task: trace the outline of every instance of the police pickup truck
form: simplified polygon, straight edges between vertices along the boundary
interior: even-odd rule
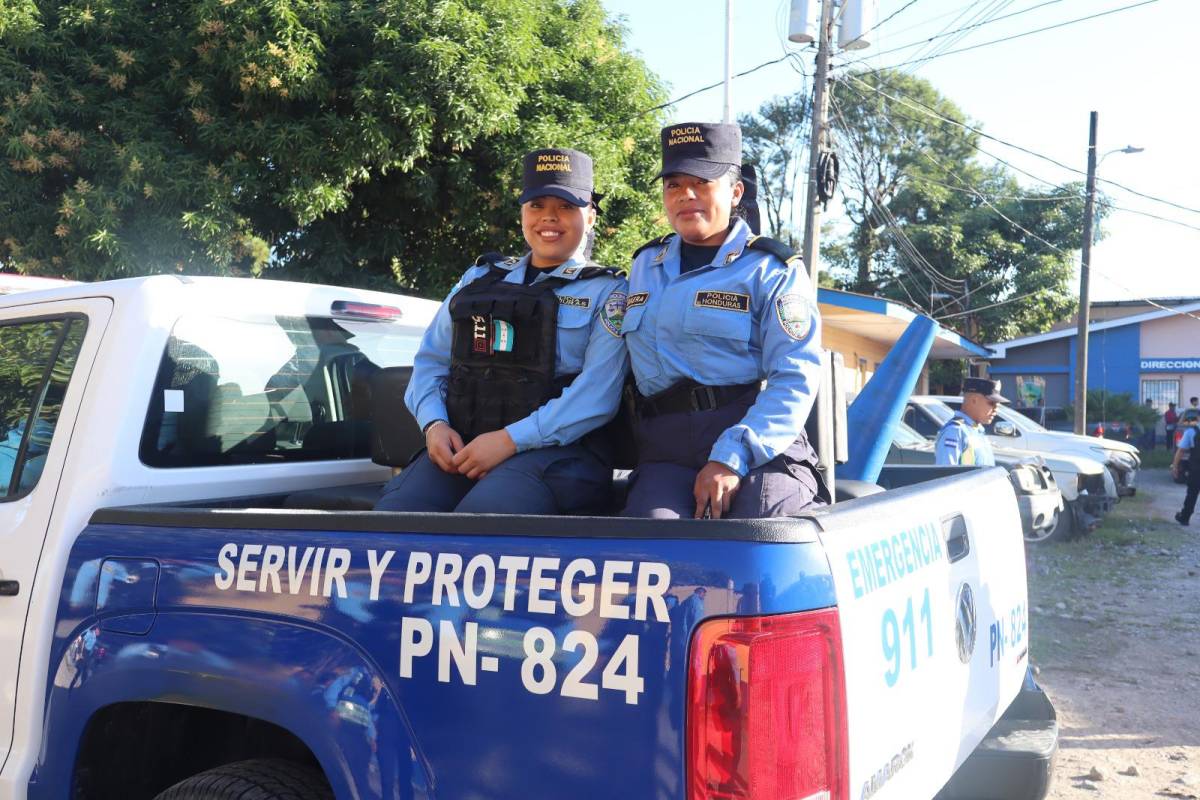
[[[1023,540],[1012,485],[1003,469],[972,470],[846,500],[801,518],[750,521],[397,514],[364,511],[397,460],[380,441],[380,412],[404,413],[380,376],[402,375],[437,304],[393,295],[266,281],[162,276],[20,294],[0,306],[0,800],[91,798],[411,798],[415,800],[594,798],[807,800],[1044,797],[1058,737],[1053,709],[1029,676],[1029,632]]]

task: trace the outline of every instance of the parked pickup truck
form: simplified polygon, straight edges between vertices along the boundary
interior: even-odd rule
[[[306,285],[216,278],[153,277],[22,294],[0,302],[0,422],[9,435],[0,511],[0,800],[110,799],[238,797],[439,799],[491,798],[802,799],[1043,798],[1057,739],[1053,708],[1031,679],[1024,548],[1013,490],[1003,469],[971,470],[835,503],[800,518],[740,521],[380,513],[363,510],[400,460],[380,429],[403,412],[394,393],[437,304],[408,297]]]
[[[1133,496],[1136,492],[1137,478],[1141,463],[1138,448],[1126,442],[1092,436],[1080,436],[1073,433],[1049,430],[1023,414],[1003,406],[998,409],[996,419],[987,426],[989,436],[996,445],[1027,450],[1092,458],[1103,464],[1111,474],[1119,496]],[[929,400],[943,402],[953,410],[961,408],[962,398],[957,396],[931,396],[927,397],[913,397],[914,401]]]
[[[1111,473],[1098,461],[1093,458],[1070,451],[1064,452],[1056,448],[1027,450],[1022,448],[1018,440],[993,435],[989,437],[998,453],[1014,452],[1069,463],[1076,474],[1076,481],[1073,491],[1069,479],[1059,482],[1068,513],[1060,515],[1058,527],[1052,532],[1052,537],[1059,540],[1076,537],[1091,532],[1119,501],[1117,485]],[[935,440],[941,428],[953,415],[955,409],[938,397],[914,396],[909,401],[904,413],[904,421],[931,441]]]
[[[1076,487],[1079,475],[1070,462],[1051,465],[1036,454],[996,450],[996,464],[1008,470],[1016,494],[1026,541],[1034,543],[1060,539],[1072,526],[1060,523],[1060,515],[1073,513],[1066,509],[1064,501],[1065,493],[1070,492],[1072,501],[1076,500]],[[886,460],[887,464],[936,464],[935,445],[902,421],[897,424]],[[1089,466],[1098,473],[1101,468],[1093,462],[1085,462],[1085,469]],[[1060,490],[1056,477],[1063,477],[1064,488]]]

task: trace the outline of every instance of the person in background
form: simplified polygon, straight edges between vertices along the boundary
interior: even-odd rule
[[[1177,522],[1185,526],[1189,525],[1191,516],[1194,512],[1198,496],[1200,496],[1200,444],[1197,426],[1192,426],[1185,430],[1173,458],[1171,472],[1173,478],[1178,478],[1179,471],[1183,460],[1188,459],[1188,474],[1186,495],[1182,510],[1174,515]]]
[[[468,269],[437,312],[416,355],[405,402],[426,435],[426,449],[386,486],[376,510],[547,514],[600,513],[611,497],[612,468],[602,436],[588,437],[616,415],[628,366],[620,331],[628,285],[617,271],[588,263],[583,253],[595,218],[592,158],[576,150],[544,149],[525,155],[520,219],[529,252],[517,259],[488,253]]]
[[[1176,411],[1176,404],[1169,401],[1167,410],[1164,414],[1164,425],[1167,447],[1169,451],[1175,449],[1175,434],[1179,417]]]
[[[1189,398],[1189,407],[1183,411],[1180,421],[1186,424],[1200,424],[1200,397],[1193,397]]]
[[[680,123],[662,130],[662,190],[665,215],[675,232],[648,243],[634,253],[623,333],[636,383],[635,436],[639,456],[623,515],[662,518],[753,518],[792,515],[829,500],[804,429],[821,377],[820,321],[810,277],[797,256],[778,241],[755,236],[736,212],[744,197],[740,127],[730,124]]]
[[[964,380],[962,388],[963,401],[961,407],[940,431],[935,444],[935,463],[941,465],[995,466],[995,460],[992,447],[983,427],[990,424],[995,417],[999,404],[1010,402],[1000,394],[1000,381],[971,377]]]
[[[1158,415],[1152,399],[1146,397],[1145,406],[1147,410],[1155,415],[1154,420],[1144,426],[1141,446],[1145,449],[1150,450],[1154,449],[1156,438],[1157,419]]]

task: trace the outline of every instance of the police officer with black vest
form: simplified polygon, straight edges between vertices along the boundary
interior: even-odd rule
[[[549,514],[585,513],[601,510],[610,498],[612,469],[599,436],[588,437],[615,416],[629,364],[620,335],[628,285],[617,271],[588,263],[583,251],[595,220],[592,159],[584,153],[566,148],[530,152],[524,159],[521,224],[530,251],[518,259],[488,253],[469,268],[437,312],[416,355],[405,402],[426,434],[426,449],[388,485],[376,508],[382,510]]]
[[[734,213],[744,194],[740,128],[729,124],[681,123],[662,129],[662,170],[664,211],[675,232],[645,245],[634,255],[623,331],[637,388],[635,423],[639,462],[633,475],[625,515],[667,518],[711,516],[749,518],[791,515],[829,499],[804,431],[821,375],[820,322],[809,277],[798,257],[780,242],[754,235],[745,221]]]

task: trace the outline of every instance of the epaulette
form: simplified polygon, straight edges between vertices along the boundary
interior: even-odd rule
[[[676,234],[672,233],[651,240],[636,249],[632,255],[631,260],[634,259],[643,251],[650,248],[660,247],[668,244],[671,239]]]
[[[475,262],[474,266],[496,266],[502,263],[514,263],[518,260],[513,257],[509,257],[497,252],[489,252],[480,256]]]
[[[801,256],[785,244],[772,238],[763,236],[753,236],[747,240],[746,248],[763,251],[775,256],[789,266],[802,265],[803,261]]]
[[[619,277],[623,275],[622,271],[614,267],[601,265],[593,262],[590,262],[580,269],[577,280],[583,280],[602,276]]]

